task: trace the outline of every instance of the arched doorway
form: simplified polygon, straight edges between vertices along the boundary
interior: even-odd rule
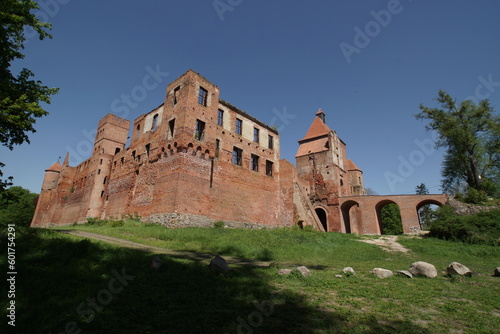
[[[341,205],[341,210],[343,222],[343,228],[345,233],[358,233],[359,223],[360,220],[359,215],[359,204],[355,201],[347,201]]]
[[[376,206],[377,217],[380,230],[380,234],[403,234],[403,228],[400,209],[398,204],[392,201],[388,200],[380,201]]]
[[[327,215],[326,211],[322,208],[316,208],[315,211],[323,227],[326,232],[328,231],[327,222]]]
[[[431,199],[427,199],[429,200],[424,200],[418,203],[416,207],[417,212],[420,226],[421,230],[428,230],[430,222],[432,221],[435,212],[438,208],[442,206],[442,203]]]

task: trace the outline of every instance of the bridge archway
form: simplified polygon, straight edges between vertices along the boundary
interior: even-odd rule
[[[342,232],[349,233],[358,233],[361,212],[359,208],[359,203],[355,201],[351,200],[346,202],[341,205],[341,207],[343,230]]]
[[[444,205],[444,204],[436,200],[431,199],[427,199],[417,203],[415,210],[416,209],[420,227],[421,230],[424,230],[431,220],[432,215],[431,213],[433,209],[434,211],[434,207],[440,207]]]
[[[326,233],[327,231],[328,233],[328,225],[327,214],[326,210],[320,207],[318,207],[314,209]]]
[[[386,199],[377,203],[375,206],[376,213],[379,231],[380,234],[390,234],[395,232],[398,233],[403,233],[403,228],[401,210],[400,205],[395,201]],[[384,218],[387,219],[389,218],[383,216],[382,210],[388,205],[394,205],[395,209],[397,206],[397,213],[393,212],[396,217],[390,217],[396,220],[384,221]],[[399,214],[399,218],[397,215]]]

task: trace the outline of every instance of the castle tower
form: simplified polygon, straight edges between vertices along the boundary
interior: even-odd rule
[[[112,114],[108,114],[100,120],[98,126],[94,144],[94,150],[90,161],[93,169],[93,187],[90,196],[90,201],[86,217],[101,217],[104,201],[106,196],[105,191],[106,186],[109,181],[109,178],[114,155],[123,150],[127,141],[130,124],[129,120],[123,119]]]
[[[336,132],[331,130],[326,123],[326,114],[320,109],[317,113],[309,129],[304,137],[299,142],[299,148],[296,155],[296,164],[299,181],[309,196],[314,208],[326,231],[341,231],[340,220],[338,207],[339,197],[350,195],[350,184],[349,175],[347,171],[346,146],[344,142],[337,136]],[[360,171],[356,166],[354,172]]]
[[[51,219],[45,217],[50,217],[53,210],[49,210],[51,202],[56,198],[56,192],[62,168],[60,163],[58,161],[44,171],[45,173],[41,189],[33,219],[32,218],[31,226],[40,226],[44,220],[46,221]]]

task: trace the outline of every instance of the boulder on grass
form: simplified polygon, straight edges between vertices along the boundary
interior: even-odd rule
[[[457,262],[452,262],[447,268],[447,274],[451,276],[452,275],[457,275],[471,277],[472,275],[472,273],[469,268]]]
[[[499,277],[500,277],[500,267],[496,267],[494,271],[494,276]]]
[[[349,275],[354,275],[355,273],[354,269],[351,267],[346,267],[343,269],[343,273]]]
[[[301,266],[296,268],[302,275],[302,276],[307,277],[305,276],[310,276],[311,274],[310,270],[306,267],[305,266]]]
[[[409,269],[409,272],[414,275],[423,276],[429,278],[434,278],[438,276],[437,270],[436,270],[435,266],[429,263],[421,261],[417,261],[419,262],[414,262]]]
[[[290,269],[280,269],[278,272],[279,275],[288,275],[292,273],[292,270]]]
[[[163,260],[158,256],[153,256],[150,263],[150,269],[156,270],[160,269],[160,268],[163,264]]]
[[[385,269],[381,268],[374,268],[372,271],[372,273],[376,275],[377,277],[382,279],[383,278],[387,278],[393,276],[393,272],[390,270]]]
[[[401,270],[397,271],[398,275],[403,276],[409,278],[413,278],[413,274],[406,270]]]
[[[224,259],[218,255],[211,260],[209,265],[208,266],[211,272],[218,274],[224,274],[229,273],[230,269],[225,259]]]

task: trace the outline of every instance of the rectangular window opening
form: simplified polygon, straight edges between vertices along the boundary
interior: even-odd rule
[[[220,109],[219,108],[218,113],[217,125],[222,126],[223,126],[223,123],[224,111]]]
[[[152,132],[155,132],[157,128],[158,120],[158,114],[155,114],[153,117],[153,121],[151,129]]]
[[[175,123],[175,119],[173,119],[169,121],[169,134],[170,138],[173,138],[174,136]]]
[[[198,140],[203,141],[205,132],[205,122],[201,121],[202,120],[197,120],[196,122],[195,139]]]
[[[273,175],[273,162],[268,160],[266,160],[266,175],[271,176]]]
[[[274,143],[273,136],[269,135],[268,138],[268,148],[270,149],[274,149]]]
[[[258,172],[259,168],[259,156],[253,154],[251,155],[250,164],[250,169],[254,171]]]
[[[220,145],[220,140],[218,139],[216,139],[215,150],[215,157],[219,158],[217,157],[219,157]]]
[[[259,136],[260,132],[258,128],[254,128],[253,135],[253,141],[257,143],[259,143]]]
[[[235,132],[240,135],[242,135],[242,120],[241,120],[237,118],[236,121],[236,125]]]
[[[149,157],[150,153],[150,150],[151,144],[148,144],[145,146],[146,152],[147,157]]]
[[[233,147],[232,162],[234,164],[241,166],[242,164],[242,149],[235,147]]]
[[[180,89],[180,86],[177,86],[174,90],[174,104],[175,106],[178,102],[178,93]]]
[[[204,106],[207,106],[207,102],[208,92],[207,90],[201,87],[200,86],[198,97],[198,103]]]

